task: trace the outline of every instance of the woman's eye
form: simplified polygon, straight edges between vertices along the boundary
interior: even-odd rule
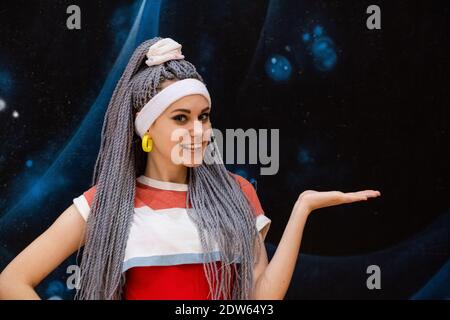
[[[177,115],[171,118],[174,120],[179,122],[183,122],[188,118],[184,115]]]
[[[199,117],[200,122],[201,121],[205,121],[208,120],[209,116],[209,113],[203,113],[205,114],[201,114]]]
[[[186,122],[188,119],[186,115],[181,114],[173,117],[171,118],[174,120],[181,123]],[[204,122],[208,120],[209,118],[209,113],[203,113],[205,114],[201,114],[198,118],[199,120]]]

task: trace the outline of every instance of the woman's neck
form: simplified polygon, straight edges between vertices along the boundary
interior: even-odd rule
[[[144,175],[153,179],[168,182],[186,184],[188,179],[187,174],[187,167],[181,165],[167,164],[165,160],[163,164],[162,161],[158,161],[151,156],[147,158],[147,163]]]

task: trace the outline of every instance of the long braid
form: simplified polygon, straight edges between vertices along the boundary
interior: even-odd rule
[[[190,216],[195,223],[200,234],[200,239],[207,256],[205,260],[209,262],[212,258],[211,253],[214,250],[207,238],[214,239],[220,250],[219,255],[222,262],[221,273],[222,279],[213,294],[212,299],[219,299],[220,295],[225,299],[228,295],[230,290],[228,282],[231,278],[232,268],[237,267],[231,263],[237,258],[239,262],[239,270],[232,295],[232,299],[244,300],[249,298],[249,294],[252,288],[253,280],[253,272],[255,239],[259,239],[255,226],[255,217],[252,213],[253,208],[249,204],[247,199],[234,179],[226,169],[220,156],[216,142],[214,141],[210,146],[216,152],[205,152],[205,163],[190,170],[189,196],[194,210],[190,211]],[[214,262],[204,266],[210,288],[212,289],[212,277],[216,282],[218,271]]]
[[[131,78],[141,66],[148,47],[157,40],[153,39],[141,44],[134,52],[123,74],[117,84],[107,109],[102,130],[101,144],[94,171],[92,184],[97,186],[90,214],[87,222],[85,242],[81,264],[81,272],[80,287],[76,294],[74,299],[119,299],[124,281],[124,276],[122,272],[122,262],[125,255],[125,250],[134,210],[135,186],[135,147],[133,143],[134,125],[132,106]]]
[[[193,78],[204,82],[194,65],[184,59],[168,61],[162,64],[149,67],[143,62],[149,47],[162,38],[156,37],[142,43],[134,52],[114,91],[106,112],[101,135],[101,144],[92,179],[92,184],[97,186],[90,214],[87,221],[85,244],[81,264],[81,282],[74,299],[121,299],[125,276],[122,270],[128,236],[134,212],[135,186],[135,178],[144,172],[147,154],[140,148],[140,138],[134,132],[134,115],[154,96],[160,91],[162,82],[169,79],[179,80]],[[213,300],[221,296],[228,300],[233,270],[236,275],[232,299],[248,299],[252,288],[255,241],[258,237],[253,209],[236,181],[226,169],[218,151],[217,145],[214,140],[208,147],[216,152],[206,152],[205,159],[213,160],[189,170],[189,180],[187,201],[191,202],[193,208],[188,210],[189,216],[196,226],[205,255],[204,268]],[[218,271],[213,254],[217,248],[222,267]],[[220,280],[214,290],[212,283],[214,278],[217,281],[220,270]]]

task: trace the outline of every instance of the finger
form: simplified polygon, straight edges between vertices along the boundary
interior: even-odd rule
[[[364,201],[368,199],[367,196],[358,194],[345,194],[343,197],[345,203],[348,203],[360,201]]]
[[[376,197],[381,195],[381,193],[379,191],[375,190],[365,190],[361,191],[350,193],[356,195],[360,195],[368,197]]]
[[[365,190],[363,191],[347,193],[344,195],[347,197],[346,201],[348,202],[365,201],[371,198],[377,197],[381,194],[377,191],[373,190]]]
[[[347,196],[355,198],[367,198],[367,194],[362,192],[348,192],[350,193],[345,193],[345,196]]]
[[[375,190],[368,190],[364,193],[368,196],[366,197],[370,197],[371,198],[380,196],[382,194],[379,191]]]

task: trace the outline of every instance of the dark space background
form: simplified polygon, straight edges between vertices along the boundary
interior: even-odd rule
[[[318,210],[309,217],[304,233],[297,268],[286,299],[450,299],[450,226],[449,197],[450,185],[449,118],[450,60],[449,56],[450,4],[446,1],[300,1],[296,0],[226,1],[221,0],[127,1],[1,1],[0,11],[0,270],[51,224],[73,199],[88,188],[99,145],[103,116],[116,82],[137,43],[155,36],[170,37],[183,44],[183,55],[194,64],[205,79],[213,99],[212,121],[216,128],[253,128],[280,129],[280,170],[275,176],[259,175],[259,165],[230,165],[229,169],[242,175],[255,184],[261,203],[272,223],[266,242],[270,258],[276,248],[298,195],[305,189],[353,191],[364,189],[380,189],[382,196],[371,201]],[[70,299],[74,291],[66,288],[67,266],[74,263],[73,255],[36,288],[43,299]],[[382,290],[368,290],[366,268],[373,263],[381,267]],[[368,30],[366,8],[372,4],[380,5],[382,30]],[[68,30],[66,7],[76,3],[81,9],[81,30]]]

